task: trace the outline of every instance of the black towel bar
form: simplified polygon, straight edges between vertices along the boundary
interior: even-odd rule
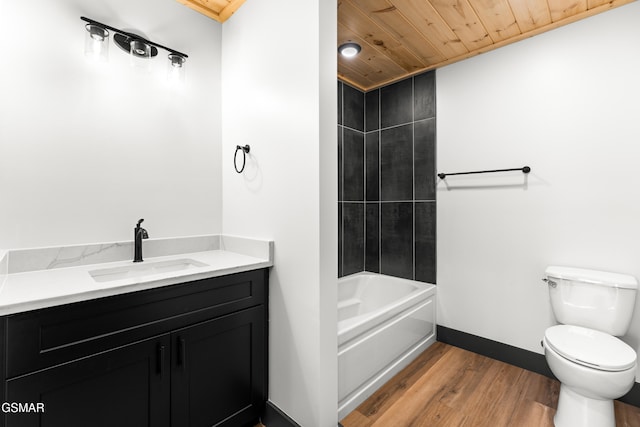
[[[445,179],[449,175],[457,175],[476,174],[491,173],[500,172],[517,171],[521,171],[527,175],[531,170],[530,166],[525,166],[521,168],[499,169],[495,170],[475,171],[468,172],[448,173],[438,173],[438,177],[441,179]]]

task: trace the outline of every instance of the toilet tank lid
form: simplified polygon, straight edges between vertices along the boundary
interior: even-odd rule
[[[545,275],[550,278],[562,279],[566,280],[575,281],[613,287],[629,289],[638,289],[638,282],[635,277],[629,275],[616,273],[570,267],[554,266],[549,266],[545,271]]]

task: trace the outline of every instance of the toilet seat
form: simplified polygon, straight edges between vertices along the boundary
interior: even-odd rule
[[[546,329],[545,334],[545,342],[558,354],[575,363],[588,367],[606,371],[623,371],[634,367],[636,363],[636,353],[631,347],[616,337],[596,330],[570,325],[557,325]]]

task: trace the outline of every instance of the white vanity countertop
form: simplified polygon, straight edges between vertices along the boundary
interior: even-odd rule
[[[161,256],[146,257],[144,262],[135,264],[130,260],[125,260],[90,264],[85,260],[80,262],[75,258],[72,266],[23,271],[22,265],[13,269],[18,272],[12,272],[11,261],[11,251],[7,251],[8,261],[0,259],[0,263],[5,262],[5,271],[0,271],[0,315],[5,315],[126,293],[149,289],[273,266],[273,242],[223,236],[215,236],[219,239],[210,250],[194,252],[184,252]],[[96,270],[149,265],[155,263],[176,260],[191,260],[205,265],[181,270],[143,275],[101,282],[95,281],[90,272]],[[32,254],[30,258],[37,258],[37,254]],[[59,260],[56,260],[56,264],[65,264]],[[26,258],[23,254],[15,258]],[[46,248],[50,253],[52,248]]]

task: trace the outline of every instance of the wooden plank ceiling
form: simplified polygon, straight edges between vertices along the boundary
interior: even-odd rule
[[[245,0],[176,0],[181,3],[219,22],[223,23],[243,4]]]
[[[364,91],[370,90],[415,74],[443,66],[532,36],[633,1],[629,0],[338,0],[338,46],[346,42],[357,42],[363,49],[355,58],[345,58],[338,54],[338,78]]]
[[[357,42],[363,49],[355,58],[345,58],[338,54],[338,78],[362,90],[366,91],[512,43],[634,1],[630,0],[337,0],[338,16],[338,33],[337,46],[347,42]],[[245,0],[176,0],[221,23],[225,21],[243,4]]]

